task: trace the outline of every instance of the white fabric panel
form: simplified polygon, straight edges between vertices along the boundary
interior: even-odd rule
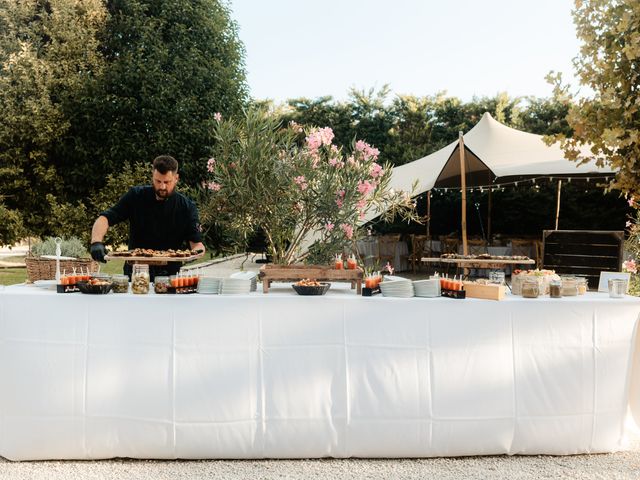
[[[640,298],[611,299],[605,294],[590,293],[583,297],[526,299],[509,296],[501,302],[479,300],[364,298],[337,282],[325,297],[299,297],[286,285],[275,284],[269,293],[231,296],[176,295],[62,295],[28,286],[13,286],[0,291],[0,455],[13,460],[129,457],[140,458],[210,458],[417,457],[498,454],[567,454],[614,451],[621,448],[627,407],[638,415],[636,378],[639,372],[636,333]]]
[[[465,145],[470,150],[491,170],[496,177],[537,175],[541,176],[615,173],[610,166],[598,167],[594,160],[580,164],[566,159],[558,143],[547,145],[543,140],[543,136],[529,133],[508,127],[497,121],[487,112],[476,125],[463,136]],[[397,190],[411,191],[413,181],[418,180],[417,194],[431,190],[458,144],[457,140],[439,150],[415,161],[394,168],[390,185]],[[581,149],[581,155],[592,156],[588,145]],[[459,161],[456,154],[452,161]]]

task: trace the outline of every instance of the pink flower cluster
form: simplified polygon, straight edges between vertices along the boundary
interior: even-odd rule
[[[358,184],[358,191],[361,195],[365,196],[367,195],[374,190],[376,186],[375,183],[372,183],[367,180],[363,180],[365,181],[359,181]]]
[[[355,147],[356,151],[362,152],[366,159],[372,158],[374,161],[378,158],[380,151],[376,148],[372,147],[368,144],[362,140],[356,141]]]
[[[209,190],[217,192],[220,191],[221,187],[221,185],[213,181],[207,183],[207,187]]]
[[[341,161],[336,158],[330,158],[329,160],[329,164],[334,167],[339,168],[343,167],[344,166],[344,162]]]
[[[294,182],[298,185],[301,190],[303,191],[307,189],[308,185],[304,176],[301,175],[294,178]]]
[[[350,239],[353,237],[353,228],[352,226],[348,224],[342,223],[340,226],[340,227],[344,233],[347,238]]]
[[[637,273],[637,266],[635,260],[631,259],[628,260],[623,262],[622,266],[623,270],[624,271],[629,272],[635,274]]]
[[[215,114],[214,112],[213,118],[218,122],[220,122],[222,119],[222,114],[220,112],[216,112]]]
[[[326,230],[329,232],[331,232],[334,228],[335,227],[334,223],[330,222],[327,222],[325,226]]]
[[[215,167],[215,163],[216,163],[214,158],[209,158],[207,162],[207,171],[211,173],[213,172]]]
[[[378,164],[374,162],[371,166],[370,171],[370,176],[375,179],[383,175],[384,171],[381,165]]]
[[[329,146],[334,138],[334,134],[331,128],[326,127],[315,130],[309,134],[306,138],[307,147],[313,151],[317,150],[323,145]]]

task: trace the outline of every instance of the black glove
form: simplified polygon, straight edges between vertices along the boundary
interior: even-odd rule
[[[106,264],[105,255],[107,255],[107,250],[102,242],[93,242],[90,247],[91,257],[95,260]]]

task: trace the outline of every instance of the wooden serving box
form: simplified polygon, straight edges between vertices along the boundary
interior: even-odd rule
[[[356,293],[360,296],[362,289],[362,282],[364,275],[362,268],[339,270],[329,266],[321,265],[284,265],[266,264],[261,267],[259,276],[263,284],[263,292],[267,293],[272,282],[290,282],[305,279],[311,279],[319,281],[343,281],[351,283],[351,289],[356,288]]]
[[[473,282],[468,282],[464,281],[464,289],[466,292],[466,297],[493,300],[500,300],[504,299],[506,292],[506,285],[490,284],[481,284]]]

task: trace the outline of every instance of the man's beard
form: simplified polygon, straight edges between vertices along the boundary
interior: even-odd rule
[[[157,199],[166,199],[172,194],[166,189],[155,189],[154,187],[155,194]]]

